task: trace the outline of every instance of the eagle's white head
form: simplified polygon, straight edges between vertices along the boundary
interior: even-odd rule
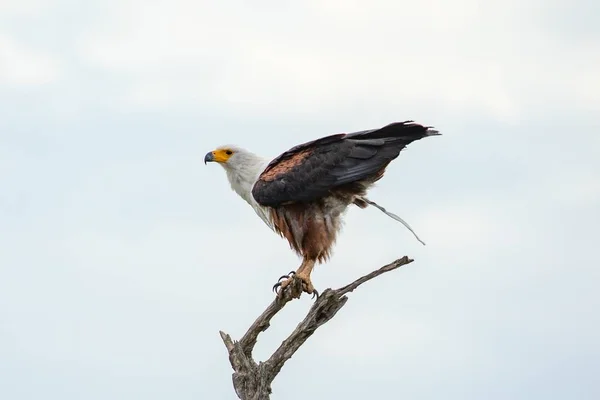
[[[214,162],[222,166],[226,173],[227,177],[232,189],[249,204],[267,225],[272,228],[272,224],[268,215],[268,210],[257,203],[252,196],[252,189],[259,176],[264,170],[270,161],[243,148],[235,145],[223,145],[210,152],[205,155],[204,160],[205,164],[209,162]]]

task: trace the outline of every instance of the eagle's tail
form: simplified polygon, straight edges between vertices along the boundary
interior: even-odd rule
[[[406,221],[405,221],[400,217],[395,214],[388,211],[385,208],[370,200],[365,197],[360,197],[360,199],[359,200],[364,202],[375,207],[393,219],[403,224],[415,237],[418,241],[424,245],[426,244],[418,237],[418,236]],[[362,205],[356,204],[360,207]]]

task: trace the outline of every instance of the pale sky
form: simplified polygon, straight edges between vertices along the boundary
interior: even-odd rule
[[[285,366],[273,386],[273,399],[524,399],[596,399],[600,397],[600,255],[598,248],[600,217],[600,4],[595,1],[399,1],[332,1],[276,2],[0,0],[0,398],[8,400],[179,399],[235,399],[227,354],[217,332],[222,329],[237,339],[272,299],[271,286],[279,276],[299,266],[299,260],[230,189],[221,167],[203,164],[203,154],[224,143],[235,143],[272,158],[293,145],[329,134],[367,129],[409,119],[438,128],[443,135],[409,145],[369,196],[408,221],[428,246],[421,246],[404,227],[375,210],[350,209],[332,260],[313,271],[315,288],[338,287],[405,254],[416,261],[351,293],[347,306],[313,336]],[[287,307],[260,338],[255,356],[265,359],[293,329],[313,302],[306,296]]]

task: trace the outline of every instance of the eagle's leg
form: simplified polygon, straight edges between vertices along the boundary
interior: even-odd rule
[[[310,276],[315,264],[315,260],[304,256],[301,266],[294,273],[290,273],[291,276],[284,280],[274,285],[273,289],[276,290],[278,286],[279,288],[278,294],[282,294],[286,287],[292,284],[291,288],[293,291],[292,296],[298,299],[303,291],[309,294],[318,295],[311,281]],[[299,280],[300,280],[301,285],[292,285]]]
[[[300,267],[296,272],[294,278],[302,280],[302,289],[309,294],[316,293],[315,289],[311,281],[310,276],[315,264],[315,259],[310,259],[305,257]]]

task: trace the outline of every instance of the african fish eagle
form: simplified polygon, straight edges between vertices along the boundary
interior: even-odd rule
[[[437,130],[409,121],[392,123],[381,128],[343,134],[335,134],[295,146],[272,160],[266,159],[240,147],[232,145],[222,146],[206,154],[204,162],[218,162],[224,169],[232,189],[251,206],[261,219],[275,232],[286,239],[292,248],[302,259],[302,264],[296,271],[282,277],[287,279],[274,285],[274,289],[281,285],[280,294],[296,278],[302,281],[302,291],[317,294],[310,276],[315,263],[322,263],[329,258],[341,225],[341,219],[348,206],[353,204],[362,209],[371,204],[414,231],[399,217],[387,211],[366,197],[368,189],[383,176],[387,166],[411,142],[430,136],[439,135]],[[291,295],[299,298],[301,291]]]

